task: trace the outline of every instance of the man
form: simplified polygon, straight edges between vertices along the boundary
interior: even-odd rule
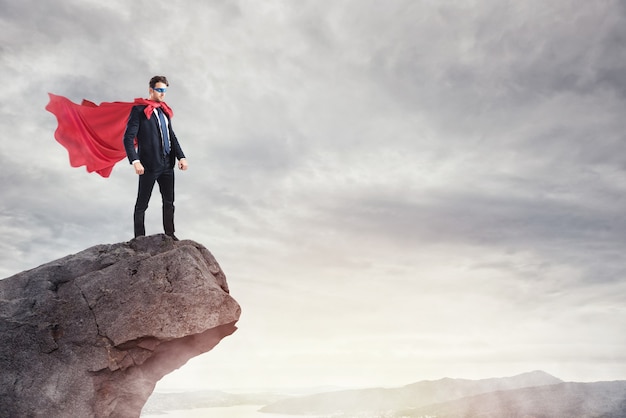
[[[172,111],[164,101],[165,93],[169,84],[165,76],[154,76],[149,83],[149,98],[132,107],[123,140],[126,154],[136,173],[139,177],[138,193],[134,210],[134,237],[145,236],[145,215],[155,182],[158,183],[162,198],[163,224],[165,234],[176,240],[174,224],[174,167],[177,158],[179,170],[184,170],[188,168],[185,156],[180,146],[171,124]]]

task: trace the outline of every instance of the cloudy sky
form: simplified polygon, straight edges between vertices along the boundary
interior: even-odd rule
[[[243,311],[237,332],[159,383],[163,389],[305,386],[397,386],[425,379],[505,376],[540,369],[566,380],[586,381],[626,379],[626,155],[624,145],[626,126],[626,7],[618,0],[441,1],[389,0],[212,0],[203,2],[139,0],[0,0],[0,70],[3,98],[0,102],[0,277],[6,277],[97,244],[123,242],[132,238],[132,213],[138,179],[126,161],[119,163],[108,180],[69,165],[67,153],[53,138],[57,119],[45,110],[49,91],[76,101],[126,101],[147,96],[147,82],[156,73],[169,76],[168,102],[176,114],[172,124],[188,158],[190,170],[177,173],[176,235],[202,243],[216,256]],[[154,199],[147,215],[147,234],[161,233],[159,199]]]

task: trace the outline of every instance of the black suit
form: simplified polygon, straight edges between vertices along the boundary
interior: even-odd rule
[[[134,211],[134,231],[135,237],[145,235],[145,228],[144,224],[145,214],[155,182],[158,182],[163,202],[163,223],[165,234],[174,235],[174,167],[177,159],[186,158],[172,128],[171,122],[168,117],[168,128],[171,150],[169,154],[164,153],[158,116],[153,113],[149,120],[144,113],[145,105],[138,105],[132,107],[124,136],[124,144],[127,156],[131,164],[138,159],[145,168],[144,174],[140,175],[138,193]],[[135,137],[137,141],[137,150],[134,145]]]

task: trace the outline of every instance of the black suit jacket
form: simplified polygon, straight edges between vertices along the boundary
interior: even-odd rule
[[[124,144],[127,156],[131,164],[135,159],[140,161],[146,170],[154,170],[163,166],[163,152],[159,123],[155,114],[148,119],[144,113],[145,105],[137,105],[132,107],[124,136]],[[171,120],[168,119],[168,123],[171,148],[168,164],[169,168],[173,168],[177,159],[185,158],[176,136],[172,128]],[[135,149],[134,141],[136,137],[137,141],[137,148]]]

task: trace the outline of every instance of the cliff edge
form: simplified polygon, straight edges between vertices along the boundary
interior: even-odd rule
[[[163,376],[180,367],[193,357],[210,350],[224,337],[234,333],[241,310],[237,302],[230,296],[225,276],[216,260],[206,248],[193,241],[175,241],[163,235],[153,235],[122,243],[96,246],[0,281],[0,410],[0,417],[61,417],[137,417],[156,384]]]

